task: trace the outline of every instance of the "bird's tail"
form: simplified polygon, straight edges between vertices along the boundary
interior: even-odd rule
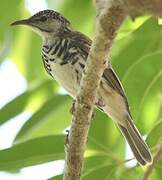
[[[128,115],[128,119],[126,121],[126,125],[125,127],[119,124],[118,123],[119,128],[126,139],[135,157],[140,164],[144,166],[145,165],[149,163],[150,165],[152,162],[152,156],[150,151],[149,148],[145,142],[142,138],[139,132],[135,126],[131,118]]]

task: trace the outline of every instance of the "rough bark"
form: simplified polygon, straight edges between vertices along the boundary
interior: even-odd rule
[[[162,17],[162,0],[117,0],[120,1],[123,5],[123,7],[128,14],[129,15],[133,17],[135,17],[141,15],[150,14],[148,15],[153,15],[157,16]]]

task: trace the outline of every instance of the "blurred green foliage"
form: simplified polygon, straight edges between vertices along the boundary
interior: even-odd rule
[[[11,171],[20,169],[29,166],[60,159],[64,159],[64,137],[63,133],[70,124],[71,117],[69,110],[72,102],[70,98],[64,95],[60,95],[58,90],[59,88],[58,84],[54,81],[46,74],[41,61],[41,39],[27,28],[19,27],[11,29],[8,25],[15,20],[30,16],[29,13],[24,5],[24,1],[20,0],[11,1],[7,0],[1,3],[0,10],[1,21],[0,36],[0,63],[4,62],[6,57],[10,59],[17,67],[26,80],[29,88],[22,94],[18,96],[0,109],[0,123],[1,125],[7,122],[17,115],[25,111],[31,111],[33,114],[23,126],[18,133],[13,143],[13,146],[7,149],[0,150],[0,170]],[[138,127],[143,134],[147,135],[147,141],[154,152],[159,141],[162,136],[162,57],[162,27],[158,23],[158,19],[150,17],[139,17],[134,22],[129,18],[126,19],[120,30],[113,47],[111,55],[112,65],[122,81],[125,89],[134,119]],[[114,179],[132,179],[137,180],[143,175],[143,171],[141,167],[137,166],[130,168],[126,167],[124,162],[125,150],[124,140],[112,122],[106,115],[98,110],[96,116],[92,124],[90,131],[88,144],[85,156],[85,164],[83,180]],[[57,9],[71,21],[75,28],[93,38],[94,28],[95,9],[91,1],[74,0],[62,1],[58,3],[48,0],[49,8],[55,9],[57,3]],[[162,161],[160,161],[152,175],[152,180],[157,180],[162,178]],[[50,179],[62,179],[62,175]]]

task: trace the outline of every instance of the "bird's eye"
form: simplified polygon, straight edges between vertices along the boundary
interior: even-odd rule
[[[44,22],[48,19],[47,18],[46,16],[42,16],[40,19],[40,21]]]

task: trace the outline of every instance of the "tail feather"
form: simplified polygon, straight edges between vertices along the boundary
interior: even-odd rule
[[[149,148],[142,138],[140,134],[131,119],[131,118],[128,117],[128,120],[126,122],[126,126],[119,125],[119,127],[124,136],[128,142],[130,146],[135,157],[140,164],[144,166],[145,165],[152,162],[152,157]]]
[[[134,155],[137,160],[140,164],[144,166],[145,165],[146,165],[145,159],[144,161],[141,155],[140,155],[137,149],[132,140],[128,134],[127,129],[124,127],[120,125],[119,124],[120,129],[122,132],[127,141],[130,146],[130,148],[131,148]]]

